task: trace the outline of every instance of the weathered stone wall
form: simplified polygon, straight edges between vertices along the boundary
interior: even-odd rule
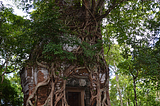
[[[22,91],[24,94],[24,106],[27,104],[25,104],[29,96],[31,95],[35,88],[37,84],[43,81],[47,78],[48,74],[48,71],[46,69],[39,67],[25,67],[27,68],[23,68],[20,75],[21,77],[21,81]],[[37,98],[36,102],[37,106],[42,106],[40,105],[44,104],[44,102],[46,99],[49,93],[49,88],[48,86],[44,86],[39,88],[37,93],[38,95],[37,94]]]
[[[39,67],[27,67],[22,69],[20,76],[21,74],[21,82],[22,90],[24,94],[24,106],[26,106],[26,103],[28,98],[34,91],[37,84],[43,81],[47,78],[49,74],[47,69]],[[67,80],[66,87],[68,87],[72,89],[75,89],[72,92],[76,89],[83,88],[83,91],[79,90],[82,92],[84,92],[84,98],[83,96],[84,101],[84,105],[82,106],[89,106],[90,97],[90,93],[89,88],[90,83],[87,75],[85,76],[80,75],[76,75],[74,76],[70,76]],[[37,106],[42,106],[45,102],[45,101],[50,93],[51,90],[50,85],[46,85],[46,86],[39,87],[37,92],[36,94],[37,96],[32,100],[32,104],[33,103]],[[60,82],[59,82],[54,86],[56,86],[55,90],[56,90],[60,89],[59,84],[60,86]]]

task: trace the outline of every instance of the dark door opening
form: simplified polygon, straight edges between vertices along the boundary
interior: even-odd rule
[[[68,92],[67,95],[67,100],[69,105],[72,106],[81,106],[81,92]]]

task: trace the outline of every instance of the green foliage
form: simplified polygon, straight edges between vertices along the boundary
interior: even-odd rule
[[[84,55],[83,53],[83,55],[88,58],[91,58],[95,56],[95,54],[99,52],[102,46],[102,42],[100,41],[96,44],[90,45],[90,44],[86,42],[82,42],[82,44],[80,46],[82,47]]]
[[[150,31],[149,26],[152,24],[148,24],[149,18],[151,15],[152,14],[153,14],[151,10],[152,5],[157,5],[157,4],[150,1],[145,1],[145,3],[140,1],[130,1],[122,3],[121,3],[117,8],[113,10],[107,18],[107,24],[106,28],[107,36],[111,37],[113,40],[113,38],[116,39],[120,46],[125,44],[125,48],[129,47],[131,48],[135,48],[136,45],[147,45],[149,42],[149,38],[153,36],[150,33]],[[158,6],[157,7],[158,9]]]
[[[5,77],[2,84],[0,84],[0,91],[1,95],[0,93],[1,106],[22,106],[23,100],[22,92],[21,92],[22,90],[19,82],[15,83],[12,82],[14,81],[10,81],[12,80]],[[0,78],[2,81],[2,77],[0,77]],[[18,78],[15,76],[14,76],[14,77]],[[14,82],[16,81],[15,79]]]
[[[22,62],[22,59],[26,59],[28,58],[26,54],[27,54],[29,49],[31,49],[30,48],[29,44],[28,47],[24,46],[26,42],[29,42],[28,38],[24,36],[20,36],[23,32],[23,28],[28,25],[28,20],[26,20],[19,16],[15,15],[12,12],[14,11],[10,8],[2,7],[0,10],[0,18],[2,19],[0,23],[0,55],[0,59],[4,59],[7,62],[11,61],[10,62],[11,66],[12,64],[16,65],[19,64],[19,66]]]
[[[157,98],[159,98],[159,96],[157,96],[157,92],[159,92],[159,90],[157,90],[155,84],[151,81],[148,79],[148,83],[143,82],[142,80],[138,80],[137,83],[137,87],[136,89],[137,91],[138,105],[145,106],[159,106],[159,101],[157,101]],[[123,105],[126,106],[128,104],[130,106],[135,106],[133,105],[134,103],[134,97],[133,84],[132,84],[133,82],[131,77],[127,75],[125,75],[119,74],[119,82],[121,94],[123,95],[122,97],[123,101]],[[111,84],[110,89],[110,97],[112,105],[116,106],[120,106],[119,94],[117,90],[117,82],[115,77],[110,80]]]
[[[136,88],[138,105],[145,106],[159,106],[159,101],[156,99],[160,97],[156,95],[159,90],[159,70],[160,65],[159,50],[160,50],[159,45],[159,17],[159,12],[155,8],[159,8],[159,4],[148,1],[142,4],[138,1],[130,1],[121,4],[108,15],[107,19],[106,34],[105,36],[108,41],[107,46],[105,49],[106,56],[106,60],[110,65],[114,65],[118,66],[118,72],[114,73],[119,75],[119,79],[120,87],[123,97],[123,105],[127,105],[127,101],[129,106],[133,106],[135,102],[134,100],[133,81],[134,77],[136,81]],[[115,78],[111,79],[111,84],[110,95],[112,103],[116,106],[120,106],[120,99],[118,98],[117,83]],[[118,41],[117,43],[121,46],[115,50],[112,46],[113,42],[112,39],[116,39]],[[121,78],[126,78],[127,82],[123,79]],[[108,52],[109,48],[111,50]],[[111,38],[111,40],[107,38]],[[116,64],[113,63],[116,62]]]
[[[102,46],[102,42],[100,41],[99,40],[97,44],[91,45],[90,44],[85,42],[81,42],[79,38],[78,39],[74,33],[76,32],[71,32],[63,23],[62,19],[62,15],[60,11],[60,7],[57,6],[54,1],[52,2],[47,2],[42,1],[35,3],[34,6],[36,10],[31,13],[31,18],[30,20],[24,19],[22,17],[14,15],[12,12],[12,9],[9,9],[4,7],[1,12],[1,17],[3,20],[1,25],[2,27],[0,31],[2,36],[0,40],[3,41],[0,46],[1,46],[0,52],[2,57],[0,57],[1,59],[5,59],[7,64],[9,61],[13,66],[17,66],[17,68],[22,67],[27,59],[28,64],[29,63],[34,63],[36,60],[41,61],[46,61],[47,63],[52,62],[60,62],[64,61],[73,62],[74,60],[78,60],[79,64],[83,64],[86,59],[87,63],[95,61],[95,54],[99,52]],[[76,54],[74,50],[80,46],[82,51],[80,54]],[[67,48],[73,48],[73,51],[74,52],[70,52]]]
[[[121,46],[114,44],[111,45],[104,48],[104,52],[107,63],[113,66],[114,66],[114,62],[118,63],[124,60],[122,56],[120,50],[121,52],[120,47]]]
[[[2,106],[22,106],[23,98],[21,90],[22,91],[19,81],[20,81],[20,78],[14,81],[5,76],[7,74],[1,75],[4,73],[8,73],[12,72],[13,73],[16,69],[20,68],[24,60],[28,58],[27,54],[30,47],[29,45],[27,49],[26,46],[24,46],[28,39],[26,36],[21,36],[23,32],[23,28],[27,26],[28,24],[28,20],[26,20],[19,16],[13,14],[13,9],[4,7],[3,4],[0,4],[1,5],[0,8],[0,82],[4,82],[0,84],[0,101]],[[14,76],[16,78],[20,76]]]
[[[29,36],[29,37],[33,43],[32,42],[31,49],[31,60],[32,62],[36,60],[37,56],[39,56],[38,59],[41,60],[48,62],[46,63],[53,62],[60,62],[64,61],[73,62],[74,60],[78,60],[79,64],[83,64],[85,60],[87,63],[95,61],[95,54],[99,52],[102,46],[102,42],[100,41],[99,40],[97,44],[91,45],[85,41],[81,42],[81,40],[74,35],[76,31],[70,31],[63,23],[62,19],[62,15],[58,6],[56,6],[55,2],[48,2],[48,3],[41,1],[42,2],[35,3],[35,6],[36,10],[31,13],[31,18],[32,20],[29,27],[27,29],[23,35]],[[79,48],[77,47],[82,47],[82,51],[80,54],[76,54],[76,48]]]
[[[31,52],[32,57],[34,57],[30,60],[34,61],[37,57],[38,54],[40,56],[39,59],[45,61],[50,62],[67,60],[72,61],[76,58],[72,52],[68,52],[67,50],[64,50],[64,47],[68,46],[73,47],[78,45],[77,40],[76,38],[71,35],[69,31],[66,30],[68,29],[63,23],[62,25],[61,14],[59,11],[59,7],[55,5],[55,3],[54,2],[46,3],[42,1],[35,4],[36,10],[31,13],[31,17],[33,21],[32,20],[31,24],[25,34],[31,38],[32,38],[33,43],[34,42],[31,49],[35,52]]]

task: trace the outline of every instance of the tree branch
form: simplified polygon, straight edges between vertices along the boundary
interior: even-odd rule
[[[49,69],[49,67],[48,66],[41,63],[37,61],[37,58],[36,60],[37,65],[38,65],[44,68]],[[38,59],[39,56],[37,56]]]
[[[1,65],[0,69],[2,69],[4,66],[6,62],[5,62]]]
[[[6,67],[4,73],[2,75],[2,79],[1,84],[3,83],[4,78],[4,74],[6,72],[7,68],[8,63],[7,65],[6,63]]]
[[[0,69],[2,69],[8,61],[9,59],[8,57],[5,62],[0,66]]]
[[[1,74],[0,76],[4,76],[2,75],[7,74],[14,72],[17,68],[15,68],[15,69],[9,72],[4,71],[3,74]]]
[[[98,24],[97,21],[94,15],[89,9],[86,5],[85,3],[84,5],[85,7],[88,12],[90,13],[94,20],[96,24],[96,27],[95,32],[97,32],[97,30],[98,26],[97,28]],[[88,13],[88,15],[89,15],[89,14]]]
[[[92,7],[91,8],[92,14],[95,14],[96,3],[95,0],[92,0]]]
[[[77,66],[73,65],[75,66],[72,65],[70,66],[65,70],[64,75],[67,75],[69,71],[75,68]]]
[[[101,8],[103,4],[104,4],[105,0],[98,0],[97,3],[98,1],[96,8],[96,10],[98,10],[100,6]]]
[[[128,1],[126,0],[122,0],[118,3],[114,3],[107,11],[106,10],[104,14],[100,15],[97,19],[97,20],[101,20],[107,16],[111,11],[121,3],[125,1]]]

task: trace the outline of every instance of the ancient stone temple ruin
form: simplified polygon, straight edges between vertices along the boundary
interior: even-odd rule
[[[91,93],[94,97],[94,91],[99,92],[97,87],[97,85],[93,82],[91,83],[90,80],[89,76],[90,76],[86,69],[82,67],[81,69],[77,69],[73,71],[69,70],[69,72],[73,72],[66,78],[64,77],[54,78],[54,82],[56,82],[54,85],[54,97],[53,95],[54,105],[52,106],[63,106],[62,103],[64,100],[61,98],[65,96],[68,106],[91,106],[90,101],[92,100]],[[51,101],[51,99],[47,100],[47,99],[51,93],[51,82],[46,83],[48,84],[43,84],[40,86],[38,85],[45,81],[46,81],[49,75],[49,74],[48,70],[39,66],[35,66],[33,67],[29,67],[23,68],[23,70],[21,72],[21,82],[23,90],[24,96],[24,106],[31,106],[25,103],[33,102],[32,103],[33,105],[40,106],[50,106],[50,105],[46,103]],[[99,98],[103,100],[102,101],[106,100],[105,91],[105,89],[103,93],[103,89],[101,89],[100,93],[102,97]],[[61,72],[60,72],[56,74],[63,76]],[[101,77],[100,74],[101,79],[104,79],[104,75],[103,77],[101,73]],[[102,86],[104,82],[102,80],[101,82],[101,86]],[[93,106],[97,102],[93,102],[92,105]],[[96,78],[96,76],[94,76],[91,78]],[[91,88],[91,85],[92,85],[93,88]],[[65,84],[63,83],[66,82]],[[97,93],[95,96],[96,97]]]
[[[76,69],[77,73],[72,76],[71,76],[67,78],[66,79],[65,95],[68,103],[71,106],[90,106],[90,94],[89,87],[90,83],[88,77],[89,76],[86,70],[84,69],[79,69],[81,70],[77,70]],[[38,83],[42,82],[47,79],[48,74],[49,76],[47,69],[41,67],[24,68],[21,72],[21,80],[24,96],[24,105],[27,105],[25,104],[29,96],[31,95],[35,88]],[[38,88],[37,95],[37,100],[35,101],[37,106],[40,106],[44,104],[50,92],[50,88],[49,85],[45,85],[45,86]],[[61,82],[60,80],[55,86],[56,86],[55,89],[58,90],[59,90],[61,85],[60,86]],[[79,73],[77,72],[79,71]],[[60,105],[60,102],[59,103]]]

